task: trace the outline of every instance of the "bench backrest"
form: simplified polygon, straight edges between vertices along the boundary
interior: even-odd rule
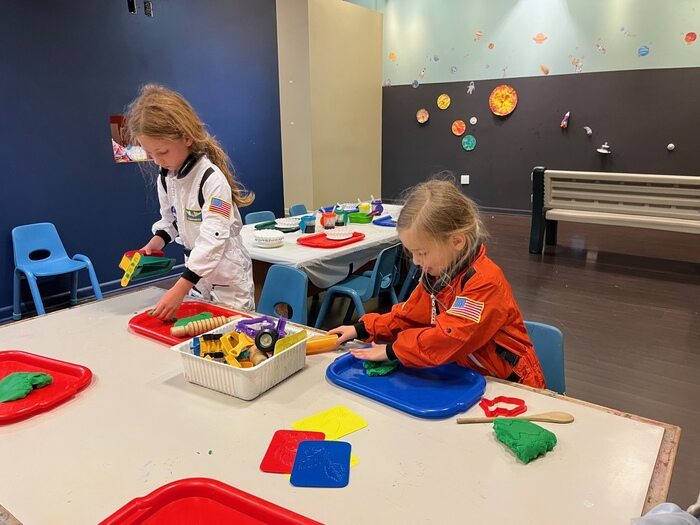
[[[700,220],[700,177],[646,174],[590,172],[544,170],[544,209],[568,209],[651,216]]]

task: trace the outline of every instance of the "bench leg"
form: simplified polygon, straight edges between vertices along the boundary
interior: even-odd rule
[[[551,246],[556,246],[557,242],[558,221],[546,220],[545,218],[545,239],[546,245]]]
[[[533,213],[531,221],[531,228],[529,250],[530,254],[540,254],[543,250],[545,230],[545,221],[544,217]]]

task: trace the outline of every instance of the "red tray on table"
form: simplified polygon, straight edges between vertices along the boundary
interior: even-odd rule
[[[333,240],[326,237],[325,233],[320,233],[312,235],[304,236],[298,238],[296,243],[310,247],[330,249],[341,247],[347,245],[363,240],[366,236],[360,232],[353,232],[352,236],[346,239],[338,240]]]
[[[215,524],[260,525],[264,524],[277,525],[295,524],[320,525],[319,523],[296,513],[216,480],[205,478],[190,478],[172,482],[157,489],[146,496],[134,499],[98,525],[196,525]]]
[[[169,332],[174,323],[168,321],[164,321],[149,314],[152,308],[131,318],[128,324],[129,328],[135,332],[172,346],[191,339],[189,336],[181,337],[172,336]],[[206,312],[212,313],[213,317],[220,316],[241,316],[246,318],[250,318],[250,315],[209,303],[198,301],[184,301],[178,309],[175,315],[178,319],[192,316]]]
[[[91,382],[92,373],[89,368],[79,365],[17,350],[0,351],[0,380],[13,372],[40,372],[50,374],[53,379],[52,383],[44,387],[34,389],[25,398],[7,402],[0,403],[0,424],[10,423],[48,410],[74,396]]]

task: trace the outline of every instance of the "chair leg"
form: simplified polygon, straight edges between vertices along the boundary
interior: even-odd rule
[[[15,269],[14,273],[13,294],[13,320],[21,320],[21,277],[20,272]]]
[[[317,328],[321,328],[323,322],[333,299],[333,293],[328,290],[324,296],[314,327]]]
[[[343,325],[348,325],[350,322],[352,318],[353,314],[355,310],[355,306],[352,300],[351,300],[347,310],[343,321]]]
[[[395,290],[393,286],[392,285],[389,289],[390,296],[392,304],[393,305],[398,304],[399,301]]]
[[[96,300],[102,300],[103,296],[100,285],[93,266],[92,263],[88,263],[87,268],[91,284],[92,285]]]
[[[358,317],[362,317],[366,312],[362,301],[358,295],[354,294],[351,297],[355,307],[356,308],[358,313]]]
[[[71,306],[75,306],[77,303],[77,299],[78,277],[78,271],[73,271],[75,272],[71,272],[71,285],[69,303]]]
[[[38,284],[35,275],[26,275],[27,279],[30,289],[33,300],[37,311],[37,315],[43,315],[46,313],[44,308],[42,299],[38,288]]]

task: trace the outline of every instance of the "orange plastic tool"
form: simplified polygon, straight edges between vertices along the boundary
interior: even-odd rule
[[[336,349],[336,343],[338,336],[334,334],[327,335],[315,336],[308,339],[306,343],[306,354],[311,355],[330,351]]]

